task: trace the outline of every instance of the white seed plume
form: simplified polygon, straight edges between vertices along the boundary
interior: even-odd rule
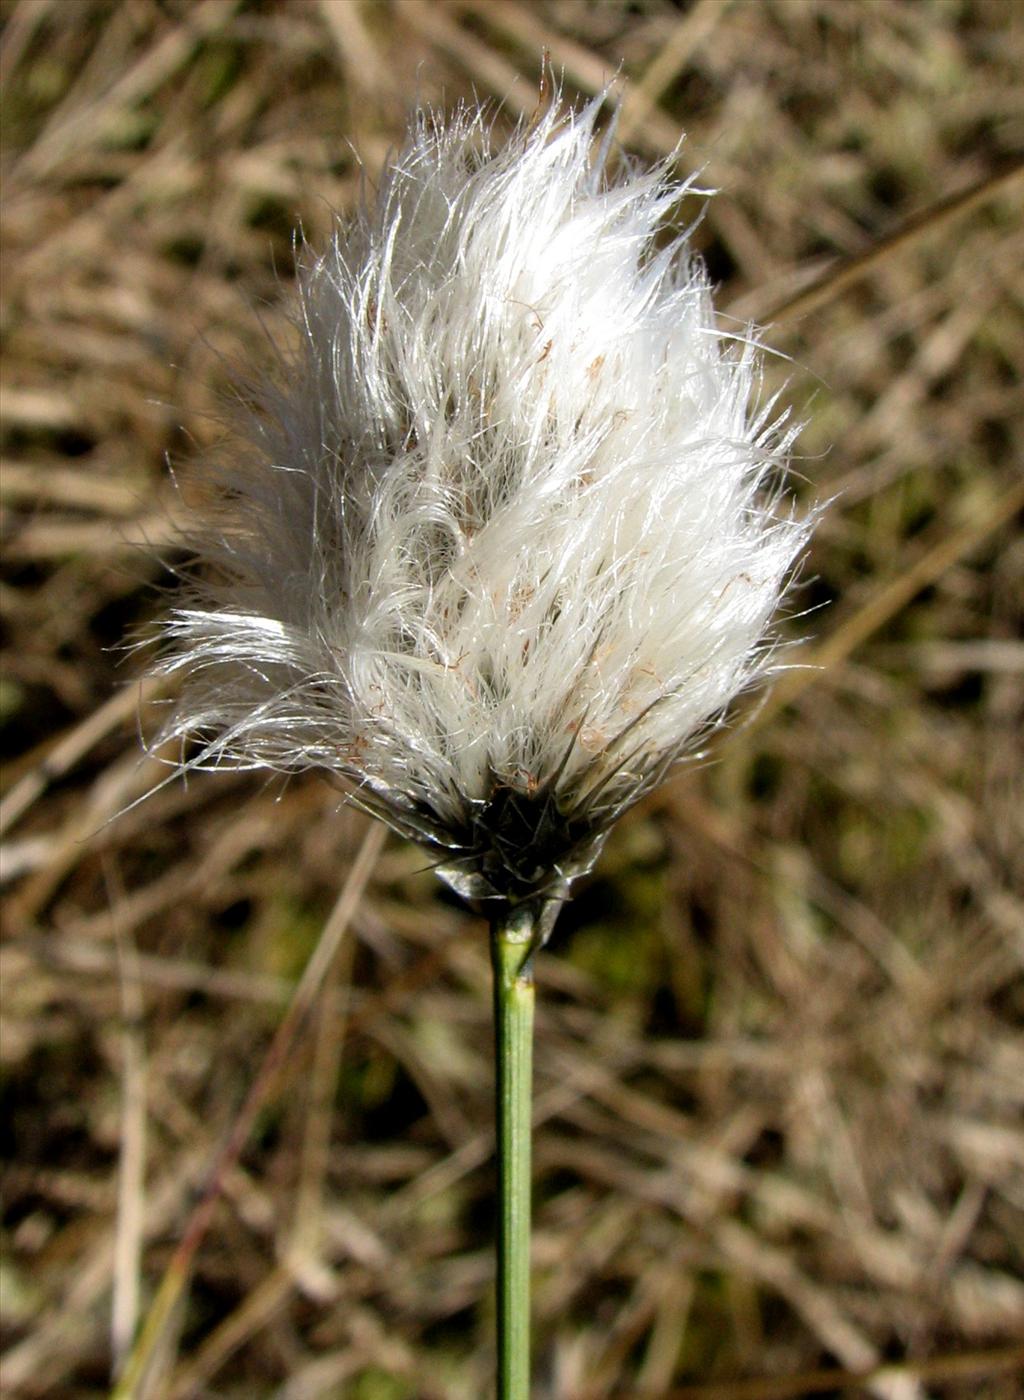
[[[609,175],[594,134],[600,99],[576,113],[554,108],[498,150],[479,111],[462,111],[447,124],[421,113],[370,205],[300,272],[299,348],[253,412],[244,458],[222,471],[226,509],[199,552],[211,567],[163,628],[172,645],[162,666],[187,674],[182,700],[167,733],[199,742],[191,764],[332,770],[366,808],[434,850],[445,879],[469,898],[556,900],[592,861],[611,823],[719,721],[732,698],[770,666],[770,623],[807,532],[782,494],[778,471],[791,437],[758,399],[760,349],[753,332],[725,332],[713,313],[706,274],[683,235],[666,236],[666,219],[682,192],[664,167]]]

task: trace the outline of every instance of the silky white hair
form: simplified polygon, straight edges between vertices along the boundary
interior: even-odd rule
[[[436,851],[448,882],[470,897],[560,897],[573,876],[589,867],[610,824],[719,722],[731,700],[772,665],[771,621],[808,531],[784,493],[781,472],[793,433],[759,397],[761,347],[751,328],[725,330],[714,315],[705,267],[665,221],[687,186],[623,160],[614,178],[595,132],[601,97],[578,111],[553,105],[499,148],[481,112],[464,108],[448,121],[420,112],[371,201],[299,270],[299,348],[257,397],[245,452],[221,471],[224,505],[196,551],[204,562],[187,601],[164,621],[164,670],[186,674],[181,701],[165,733],[188,741],[187,764],[329,770],[346,781],[356,801]]]

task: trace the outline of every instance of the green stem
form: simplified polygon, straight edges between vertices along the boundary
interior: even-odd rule
[[[497,1243],[498,1267],[498,1400],[528,1400],[530,1376],[530,1337],[531,1094],[534,993],[531,964],[536,928],[535,912],[520,904],[491,925],[491,944],[494,986],[496,1065],[496,1111],[499,1200]]]

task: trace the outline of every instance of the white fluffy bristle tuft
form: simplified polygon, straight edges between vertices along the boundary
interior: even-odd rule
[[[332,769],[380,816],[446,854],[446,877],[467,895],[517,897],[585,869],[614,817],[658,780],[771,664],[770,624],[807,533],[781,492],[779,475],[792,435],[757,404],[760,350],[754,333],[724,332],[712,308],[706,274],[683,236],[665,241],[665,218],[682,193],[662,168],[607,177],[594,137],[600,99],[575,113],[555,108],[498,150],[480,113],[464,110],[448,123],[420,114],[372,203],[301,271],[300,349],[284,375],[262,393],[245,462],[226,471],[228,521],[203,548],[212,570],[164,627],[171,644],[163,666],[188,677],[171,732],[200,744],[194,763]],[[528,858],[504,856],[536,814]]]

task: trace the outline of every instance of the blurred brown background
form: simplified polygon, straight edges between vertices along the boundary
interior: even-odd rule
[[[647,158],[670,153],[719,191],[696,235],[730,310],[776,321],[770,378],[809,419],[798,464],[804,501],[837,497],[818,532],[789,631],[809,640],[803,661],[715,752],[623,822],[538,967],[535,1292],[537,1396],[781,1397],[853,1394],[1018,1397],[1024,1320],[1024,907],[1021,834],[1021,375],[1024,346],[1020,178],[1005,174],[1024,148],[1024,9],[1001,0],[4,0],[0,41],[3,131],[2,446],[5,772],[3,1371],[8,1396],[103,1396],[189,1222],[212,1155],[226,1135],[365,839],[365,824],[316,776],[284,783],[225,773],[157,786],[169,771],[139,756],[139,660],[123,646],[173,595],[171,524],[182,509],[167,463],[187,470],[217,442],[231,365],[258,366],[289,302],[296,226],[315,244],[375,174],[414,100],[500,99],[504,123],[533,108],[543,48],[573,97],[623,75],[622,142]],[[390,839],[376,859],[337,955],[234,1168],[137,1396],[476,1400],[489,1393],[492,1352],[490,976],[482,925],[444,896],[419,853]]]

